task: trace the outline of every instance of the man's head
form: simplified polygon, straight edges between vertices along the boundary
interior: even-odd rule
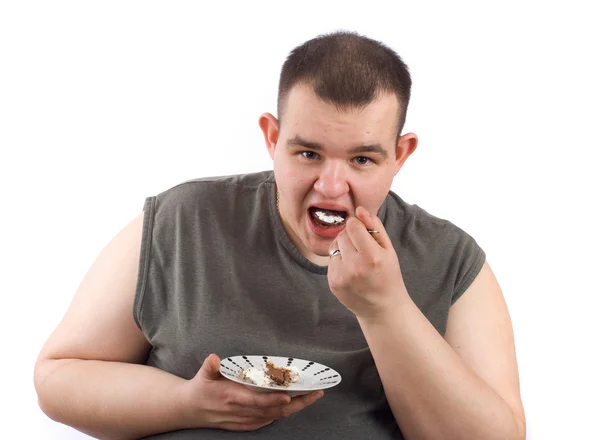
[[[361,108],[373,102],[379,94],[388,93],[395,95],[399,103],[397,118],[398,123],[397,132],[399,136],[405,122],[407,109],[410,98],[412,81],[407,66],[395,52],[380,42],[349,32],[338,32],[317,37],[292,50],[282,67],[280,77],[277,108],[279,123],[283,122],[289,93],[297,84],[308,84],[320,99],[337,107],[342,110]]]
[[[284,225],[293,242],[308,259],[319,264],[326,264],[329,245],[345,225],[334,223],[353,215],[357,206],[362,206],[373,214],[377,213],[391,186],[393,178],[417,145],[416,135],[410,133],[400,136],[410,95],[411,80],[406,66],[395,52],[380,43],[358,35],[344,32],[317,37],[294,49],[282,67],[279,90],[278,119],[267,113],[261,116],[260,122],[270,154],[274,161],[274,171],[280,198],[280,214]],[[326,226],[333,220],[334,225]]]

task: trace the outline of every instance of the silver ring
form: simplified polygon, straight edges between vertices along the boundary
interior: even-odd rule
[[[376,230],[367,230],[368,233],[373,234],[377,234],[380,232]]]
[[[334,250],[329,253],[330,259],[336,256],[341,255],[341,251],[338,249],[336,249]]]

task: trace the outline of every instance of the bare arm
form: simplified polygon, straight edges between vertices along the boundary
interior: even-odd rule
[[[35,367],[35,385],[41,409],[51,418],[94,437],[106,439],[131,439],[174,430],[207,427],[241,431],[259,429],[276,419],[290,415],[313,403],[322,396],[322,391],[291,399],[286,393],[255,393],[246,387],[223,378],[219,372],[219,356],[209,356],[193,379],[186,380],[156,368],[144,365],[151,347],[133,320],[133,305],[138,272],[143,220],[143,213],[121,231],[102,251],[84,278],[66,314],[41,351]]]
[[[112,438],[134,438],[185,426],[181,404],[181,391],[184,380],[168,373],[141,364],[146,360],[150,346],[133,321],[133,302],[138,270],[143,218],[142,213],[121,231],[102,251],[84,278],[66,314],[41,351],[35,367],[35,383],[40,407],[51,418],[95,437]]]
[[[408,297],[400,306],[382,320],[372,321],[359,319],[375,360],[392,410],[407,439],[446,439],[525,440],[525,419],[520,397],[517,367],[511,322],[500,288],[487,262],[473,284],[451,308],[445,341]]]

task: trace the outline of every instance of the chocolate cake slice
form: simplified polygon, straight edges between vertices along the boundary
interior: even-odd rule
[[[298,382],[299,375],[295,368],[293,369],[285,367],[279,367],[274,364],[271,360],[267,360],[265,370],[266,375],[270,378],[273,383],[277,385],[286,387],[293,383]]]

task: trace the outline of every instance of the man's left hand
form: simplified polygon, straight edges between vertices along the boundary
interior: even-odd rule
[[[402,276],[398,259],[396,252],[379,218],[370,214],[367,210],[359,206],[356,210],[356,217],[349,217],[344,229],[331,244],[329,251],[339,250],[340,254],[331,258],[328,270],[328,281],[331,290],[340,301],[359,318],[375,319],[396,306],[408,297]]]

